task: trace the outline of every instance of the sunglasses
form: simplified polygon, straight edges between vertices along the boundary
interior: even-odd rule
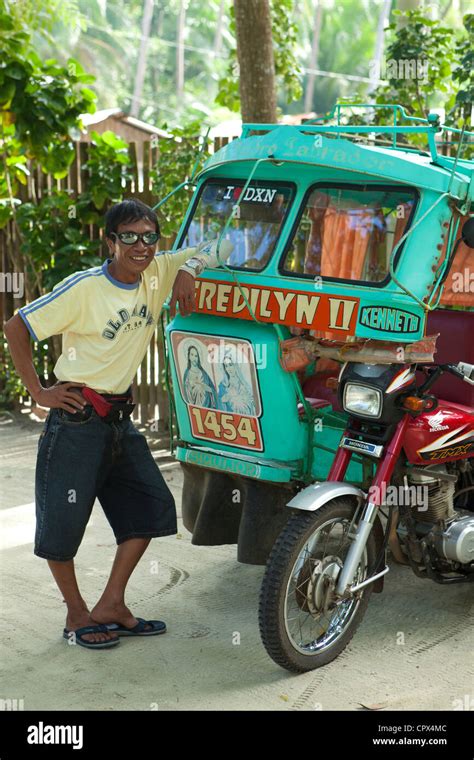
[[[130,232],[111,233],[112,235],[120,240],[123,244],[128,245],[132,245],[136,243],[140,240],[146,245],[153,245],[157,243],[160,238],[160,234],[157,232],[152,232],[138,233],[130,231]]]

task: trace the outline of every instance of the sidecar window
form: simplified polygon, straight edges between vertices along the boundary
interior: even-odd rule
[[[388,277],[391,251],[409,227],[418,195],[414,189],[371,185],[361,186],[335,185],[327,184],[311,188],[308,194],[285,255],[282,270],[286,274],[313,277],[318,276],[353,281],[382,284]]]
[[[257,270],[263,269],[271,258],[294,193],[293,185],[260,181],[249,184],[224,237],[233,243],[233,251],[227,263],[230,267]],[[204,240],[214,239],[220,234],[227,220],[244,189],[245,182],[240,180],[213,180],[206,183],[202,188],[183,236],[179,246],[193,246]]]

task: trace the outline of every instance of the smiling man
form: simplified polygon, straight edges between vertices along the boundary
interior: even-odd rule
[[[155,212],[133,198],[113,206],[106,215],[105,235],[111,256],[100,266],[74,273],[55,286],[52,292],[25,306],[3,326],[18,375],[38,405],[51,408],[39,441],[36,469],[36,514],[35,555],[46,559],[68,608],[63,637],[89,648],[107,648],[118,645],[120,635],[137,636],[163,634],[167,628],[162,621],[136,618],[125,604],[125,588],[134,569],[152,538],[177,533],[175,502],[151,454],[145,437],[137,431],[130,418],[133,409],[131,384],[152,337],[165,299],[172,289],[170,309],[173,317],[177,302],[183,316],[195,309],[195,276],[205,268],[219,265],[215,242],[173,252],[155,252],[160,233]],[[79,591],[73,562],[97,497],[113,530],[118,546],[109,581],[91,612]],[[47,389],[42,386],[33,364],[30,336],[38,342],[57,334],[62,334],[62,352],[53,370],[59,382]],[[232,246],[223,240],[218,259],[226,261]]]

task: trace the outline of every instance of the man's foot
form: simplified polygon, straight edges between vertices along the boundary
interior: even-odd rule
[[[93,620],[87,609],[82,612],[72,613],[68,613],[66,620],[65,629],[69,632],[73,632],[83,627],[96,625],[98,621]],[[92,633],[82,634],[81,638],[86,641],[99,643],[118,639],[118,636],[109,632],[99,632],[97,633]]]
[[[127,606],[123,603],[116,604],[99,601],[95,607],[91,611],[90,616],[94,624],[97,623],[107,624],[116,623],[130,630],[136,627],[139,622],[133,615]],[[144,632],[149,631],[153,631],[153,627],[147,623],[144,628]]]
[[[105,624],[113,622],[116,622],[128,628],[133,628],[138,622],[129,609],[124,603],[109,603],[105,601],[100,601],[91,609],[90,616],[93,622]]]

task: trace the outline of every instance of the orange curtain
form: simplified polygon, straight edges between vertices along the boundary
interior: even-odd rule
[[[406,230],[406,226],[410,215],[412,210],[412,203],[402,203],[404,213],[401,217],[397,217],[394,233],[394,238],[392,250],[393,250],[402,236]]]
[[[372,213],[362,211],[355,213],[342,212],[330,207],[326,211],[323,223],[323,229],[321,271],[324,276],[358,280],[361,277],[371,235],[373,217]]]
[[[381,210],[377,214],[382,223],[378,226],[374,226],[374,212],[362,209],[355,212],[342,211],[330,205],[328,196],[321,193],[314,204],[307,212],[312,224],[306,248],[304,272],[329,277],[357,280],[361,279],[369,244],[371,243],[372,258],[377,255],[378,246],[385,240],[385,235],[383,214]],[[316,337],[334,338],[339,335],[330,331],[310,331]],[[319,359],[318,370],[322,363]],[[335,363],[330,361],[331,367]]]
[[[474,249],[470,249],[462,242],[461,242],[456,253],[455,258],[445,283],[443,293],[440,302],[440,306],[457,306],[470,307],[474,308]],[[464,215],[460,220],[456,241],[461,237],[462,226],[470,217]],[[446,252],[446,242],[443,249],[444,255]]]
[[[313,205],[308,208],[308,217],[311,221],[310,230],[305,252],[304,267],[304,273],[317,275],[321,274],[322,253],[323,223],[329,202],[329,198],[326,194],[316,191],[313,201]]]
[[[372,238],[373,248],[380,239],[379,230],[373,226],[374,212],[361,210],[353,212],[338,209],[330,205],[328,195],[319,192],[308,210],[308,216],[311,222],[310,231],[305,254],[304,273],[347,279],[360,279],[363,269],[369,243]]]

